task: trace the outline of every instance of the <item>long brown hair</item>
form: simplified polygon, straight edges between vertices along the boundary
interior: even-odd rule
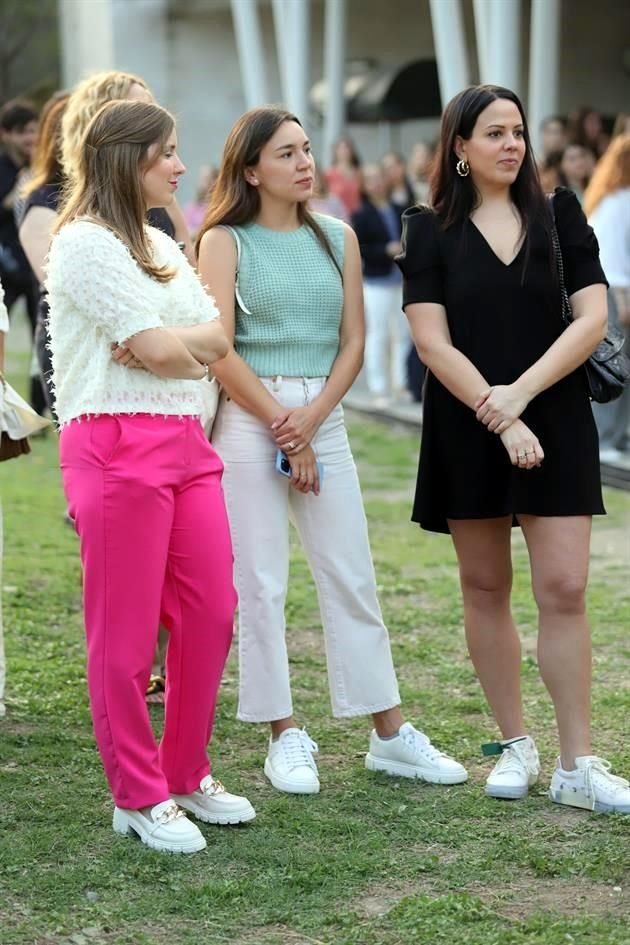
[[[584,194],[584,211],[589,217],[599,204],[607,195],[624,188],[630,188],[630,134],[616,136],[596,166],[589,184]]]
[[[55,227],[55,233],[67,223],[81,216],[96,217],[123,241],[138,264],[148,275],[163,283],[172,279],[176,272],[168,266],[158,267],[154,262],[147,233],[144,227],[146,211],[141,179],[142,173],[149,169],[158,157],[174,128],[174,116],[159,106],[136,101],[113,101],[104,105],[88,125],[78,157],[77,176],[70,183],[70,191]],[[149,150],[156,145],[156,156],[150,159]]]
[[[213,188],[210,202],[203,222],[197,235],[195,246],[198,253],[201,240],[205,232],[218,225],[243,225],[255,220],[260,210],[260,196],[257,188],[248,183],[245,176],[245,170],[256,166],[263,148],[283,123],[294,122],[303,127],[295,115],[281,108],[268,106],[252,109],[241,116],[231,130],[225,144],[218,176]],[[297,210],[299,225],[308,225],[343,279],[343,274],[327,236],[307,207],[305,203],[298,203]]]
[[[22,191],[22,196],[26,197],[42,186],[62,182],[63,176],[61,161],[62,120],[71,94],[65,91],[56,93],[46,103],[42,109],[38,139],[32,164],[32,174],[26,183]]]

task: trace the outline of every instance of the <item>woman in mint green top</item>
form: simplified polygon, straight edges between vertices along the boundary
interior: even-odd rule
[[[380,611],[359,483],[344,424],[341,401],[362,367],[364,339],[361,263],[356,236],[344,222],[308,211],[314,177],[314,162],[306,135],[296,117],[280,109],[260,108],[242,115],[229,135],[206,219],[198,237],[199,271],[221,310],[226,333],[234,339],[234,349],[215,371],[224,388],[213,432],[213,444],[225,462],[224,483],[234,545],[235,579],[239,595],[240,719],[272,724],[264,772],[276,789],[294,794],[319,792],[315,742],[295,723],[286,646],[284,606],[288,580],[290,519],[298,530],[316,584],[325,639],[332,710],[337,718],[371,714],[374,725],[365,767],[449,785],[467,780],[466,769],[431,745],[428,737],[403,720],[388,636]],[[286,454],[289,477],[275,467],[279,448]]]

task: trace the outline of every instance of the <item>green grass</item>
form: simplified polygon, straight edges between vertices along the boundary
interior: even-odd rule
[[[85,686],[77,540],[64,522],[54,435],[34,443],[33,455],[0,467],[5,524],[4,595],[5,634],[9,668],[7,691],[8,718],[0,725],[0,938],[2,945],[189,945],[451,945],[567,945],[629,945],[630,818],[595,816],[550,805],[545,791],[557,751],[551,707],[535,668],[535,619],[522,540],[515,535],[517,571],[514,606],[524,639],[523,682],[528,721],[541,749],[545,776],[524,803],[504,804],[484,798],[483,783],[489,764],[480,759],[479,744],[496,734],[465,651],[455,560],[448,538],[423,533],[408,521],[417,450],[417,438],[354,418],[349,427],[363,482],[382,605],[391,634],[407,715],[471,769],[469,784],[448,789],[367,775],[363,767],[368,720],[334,721],[330,717],[316,600],[302,553],[295,549],[288,605],[289,637],[297,713],[320,746],[321,795],[293,798],[275,793],[262,776],[266,734],[263,728],[235,722],[236,666],[232,656],[221,694],[213,748],[214,769],[230,789],[245,792],[257,807],[258,820],[248,828],[206,829],[208,852],[191,857],[169,858],[112,834],[111,803],[92,738]],[[596,521],[590,606],[595,642],[594,716],[598,750],[620,771],[630,772],[629,726],[630,494],[607,493],[609,517]],[[25,359],[13,354],[8,365],[13,377],[24,375]],[[159,729],[160,709],[152,711]]]

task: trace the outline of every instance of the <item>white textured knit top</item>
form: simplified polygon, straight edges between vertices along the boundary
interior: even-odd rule
[[[77,220],[66,225],[53,239],[48,260],[46,285],[50,304],[49,324],[57,414],[61,426],[82,415],[144,413],[166,415],[199,415],[202,408],[202,392],[199,385],[205,381],[162,378],[143,370],[126,368],[114,362],[111,356],[111,342],[122,343],[143,330],[200,324],[217,318],[219,313],[213,301],[205,292],[195,272],[173,240],[153,227],[147,227],[156,263],[176,268],[176,276],[167,283],[159,283],[140,268],[124,243],[106,228],[88,220]]]
[[[7,310],[4,301],[4,290],[0,282],[0,331],[6,333],[9,329],[9,322]]]

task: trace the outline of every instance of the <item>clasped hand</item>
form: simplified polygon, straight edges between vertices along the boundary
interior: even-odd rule
[[[501,434],[519,418],[529,403],[529,399],[516,384],[493,386],[481,394],[474,405],[477,419],[485,425],[490,432]]]
[[[276,417],[271,426],[271,431],[277,446],[285,452],[289,457],[294,456],[310,444],[322,421],[312,404],[304,406],[285,410]]]

